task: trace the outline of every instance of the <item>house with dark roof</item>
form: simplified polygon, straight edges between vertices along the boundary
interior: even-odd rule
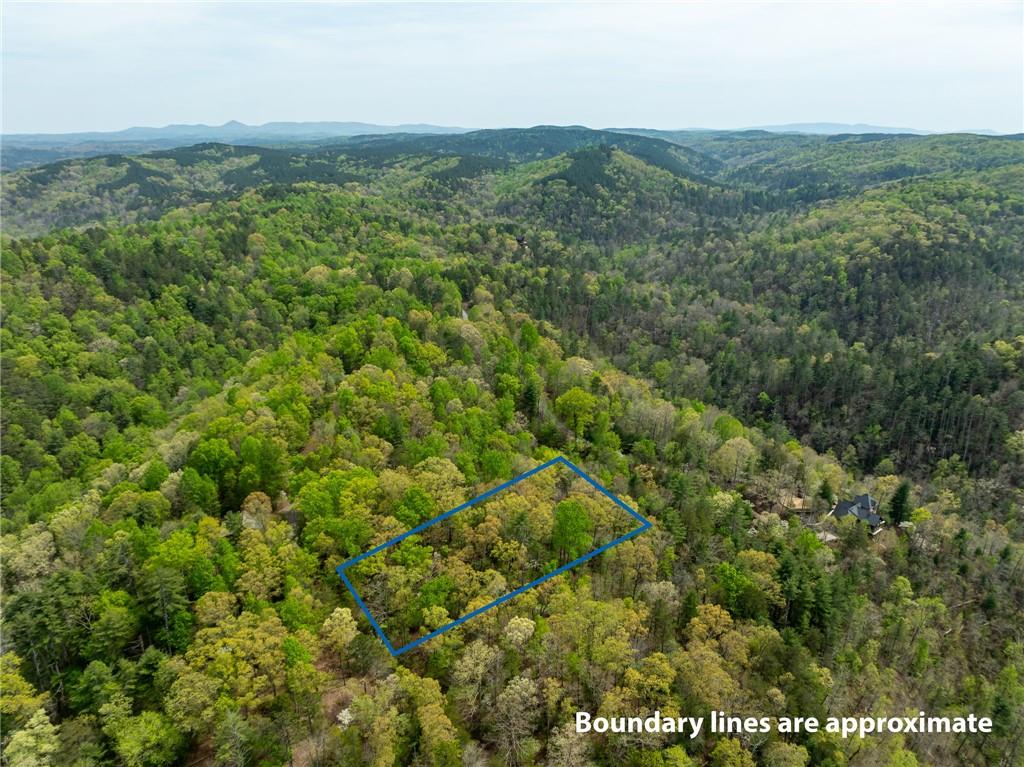
[[[842,500],[838,502],[829,514],[837,519],[842,519],[850,516],[869,525],[872,534],[877,533],[885,523],[878,513],[879,502],[868,494],[862,494],[851,500]]]

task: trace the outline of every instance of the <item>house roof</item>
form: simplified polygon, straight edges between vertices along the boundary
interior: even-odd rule
[[[882,524],[882,517],[877,513],[879,502],[868,494],[856,496],[853,500],[844,500],[837,503],[832,513],[838,519],[851,515],[861,521],[867,522],[874,529]]]
[[[859,505],[872,511],[876,511],[879,505],[878,501],[868,494],[861,494],[863,495],[856,496],[854,500]]]

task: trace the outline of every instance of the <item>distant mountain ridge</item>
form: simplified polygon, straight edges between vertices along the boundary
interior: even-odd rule
[[[903,127],[882,126],[860,123],[810,122],[808,123],[794,123],[770,125],[751,126],[748,130],[761,130],[774,133],[803,133],[819,135],[859,134],[892,134],[931,135],[939,132],[922,129]]]
[[[133,127],[118,131],[3,134],[0,156],[0,169],[7,170],[37,166],[61,160],[111,154],[132,155],[205,143],[242,144],[265,146],[293,145],[330,141],[340,141],[353,136],[452,134],[465,133],[468,129],[418,123],[391,126],[360,122],[273,122],[252,126],[234,120],[218,126],[178,124],[159,127]]]
[[[860,123],[852,123],[814,122],[812,123],[795,123],[775,125],[753,126],[747,130],[761,130],[774,133],[803,133],[819,135],[864,134],[896,134],[919,135],[935,135],[945,133],[969,133],[981,135],[1001,135],[990,129],[963,129],[955,131],[937,131],[914,128],[882,126]]]
[[[82,131],[55,133],[8,133],[3,136],[5,142],[20,144],[39,144],[141,141],[156,141],[174,139],[216,142],[273,138],[285,140],[318,139],[348,136],[394,134],[457,134],[470,132],[475,129],[453,126],[444,126],[425,123],[409,123],[390,125],[353,121],[275,121],[253,126],[233,119],[221,125],[195,124],[171,124],[161,127],[137,126],[115,131]],[[929,135],[946,132],[915,128],[884,126],[863,123],[802,122],[753,126],[736,130],[805,133],[823,135],[873,133],[892,134]],[[964,129],[956,132],[996,135],[991,129]],[[685,128],[684,132],[717,131],[721,129]],[[616,132],[622,129],[607,128]]]
[[[232,120],[218,126],[202,124],[174,124],[161,127],[133,127],[117,131],[99,131],[60,133],[35,133],[5,134],[4,142],[34,144],[139,141],[156,141],[164,139],[186,139],[192,142],[220,142],[244,139],[271,138],[292,140],[313,139],[370,134],[405,133],[435,133],[444,134],[468,132],[465,128],[417,123],[390,126],[363,122],[270,122],[260,125],[250,125]]]
[[[23,133],[3,135],[0,168],[5,171],[38,166],[62,160],[112,154],[133,155],[206,143],[295,148],[335,145],[353,142],[364,144],[374,141],[403,142],[426,140],[429,149],[430,142],[452,137],[469,136],[463,149],[474,143],[489,143],[520,131],[563,131],[580,133],[643,135],[690,147],[716,137],[744,134],[749,138],[784,134],[820,138],[847,135],[890,137],[935,135],[935,132],[909,128],[895,128],[861,124],[823,123],[797,123],[739,130],[684,129],[670,131],[639,128],[613,128],[596,131],[582,126],[545,126],[480,130],[420,123],[388,125],[351,121],[271,122],[260,125],[249,125],[234,120],[217,126],[198,124],[174,124],[161,127],[133,127],[118,131],[95,131],[64,133]],[[989,130],[967,130],[960,132],[991,136],[996,134]]]
[[[574,217],[602,215],[597,200],[605,196],[629,208],[637,189],[658,202],[646,207],[668,221],[676,203],[679,215],[743,201],[762,210],[846,196],[879,184],[947,171],[984,171],[1022,162],[1023,141],[1008,138],[964,135],[932,136],[862,134],[833,136],[763,132],[611,132],[581,127],[536,126],[524,129],[483,130],[457,134],[375,134],[254,146],[239,142],[207,142],[127,152],[107,151],[100,156],[67,158],[37,167],[25,167],[3,173],[4,232],[16,236],[40,234],[51,229],[114,221],[125,223],[157,218],[169,209],[231,197],[253,187],[310,182],[335,185],[385,182],[398,189],[415,178],[420,196],[430,196],[429,184],[444,199],[471,179],[490,178],[482,184],[502,193],[509,207],[531,206],[541,219],[547,216],[541,202],[555,194],[579,204]]]
[[[543,162],[561,156],[563,160],[539,171],[538,182],[562,180],[593,193],[599,183],[610,190],[619,183],[610,174],[613,148],[632,155],[648,172],[657,170],[691,184],[705,183],[723,166],[718,160],[662,139],[574,127],[537,126],[533,128],[478,131],[455,135],[392,134],[342,137],[299,145],[255,146],[239,143],[205,142],[150,151],[67,158],[37,167],[15,169],[4,173],[3,200],[6,232],[17,236],[112,219],[126,222],[158,217],[171,208],[220,199],[260,185],[308,182],[339,185],[386,177],[401,178],[403,165],[412,163],[421,178],[458,186],[463,180],[508,169],[513,164]]]

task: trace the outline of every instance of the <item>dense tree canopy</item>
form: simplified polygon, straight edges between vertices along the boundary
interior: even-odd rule
[[[136,182],[140,205],[167,212],[158,222],[98,225],[3,241],[2,494],[3,653],[0,668],[3,761],[10,765],[332,764],[404,765],[675,765],[1018,764],[1024,756],[1024,531],[1021,524],[1022,437],[1020,247],[1024,196],[1020,142],[964,139],[872,148],[869,141],[802,144],[783,136],[772,163],[741,163],[720,136],[693,150],[662,142],[598,142],[544,133],[467,139],[455,158],[414,143],[323,164],[364,163],[363,178],[254,186],[240,176],[209,199],[160,197]],[[564,454],[654,522],[651,530],[395,659],[376,637],[334,571],[338,564],[557,454]],[[411,538],[381,562],[366,560],[365,593],[396,632],[429,631],[529,573],[571,560],[617,530],[610,508],[554,479],[525,493],[500,496],[444,541]],[[821,734],[680,738],[649,734],[576,735],[572,714],[633,715],[654,710],[698,715],[718,710],[741,716],[976,712],[996,723],[990,736],[881,737],[857,741]],[[888,523],[873,537],[863,523],[825,517],[834,499],[871,492]],[[820,158],[828,177],[792,184],[800,153]],[[43,168],[11,185],[15,197],[67,169]],[[130,161],[175,172],[191,160],[174,154]],[[220,149],[195,148],[192,173],[203,180]],[[90,172],[111,173],[125,162],[90,159]],[[909,173],[885,171],[905,149]],[[241,150],[221,159],[247,169]]]

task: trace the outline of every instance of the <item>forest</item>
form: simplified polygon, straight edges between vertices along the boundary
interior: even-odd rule
[[[512,592],[523,590],[561,570],[582,564],[591,552],[610,547],[646,529],[634,510],[624,509],[562,463],[543,468],[537,474],[513,481],[515,485],[495,496],[462,502],[455,513],[433,516],[434,504],[417,490],[407,490],[393,516],[409,530],[381,545],[344,565],[349,581],[394,647],[402,648],[486,609]],[[579,396],[570,389],[569,398]]]
[[[203,145],[139,155],[72,159],[3,174],[0,520],[2,764],[19,766],[320,765],[460,767],[844,767],[1024,764],[1024,262],[1024,144],[1018,136],[781,136],[758,132],[613,132],[551,127],[442,136],[378,136],[298,149]],[[341,563],[561,454],[653,523],[651,529],[395,658],[383,645],[335,571]],[[483,505],[365,565],[354,577],[397,636],[414,637],[620,533],[616,508],[577,484],[553,476]],[[736,735],[576,734],[573,715],[636,716],[658,710],[666,716],[986,715],[993,733],[853,737],[822,733]],[[866,493],[878,502],[881,526],[828,514],[836,502]]]

